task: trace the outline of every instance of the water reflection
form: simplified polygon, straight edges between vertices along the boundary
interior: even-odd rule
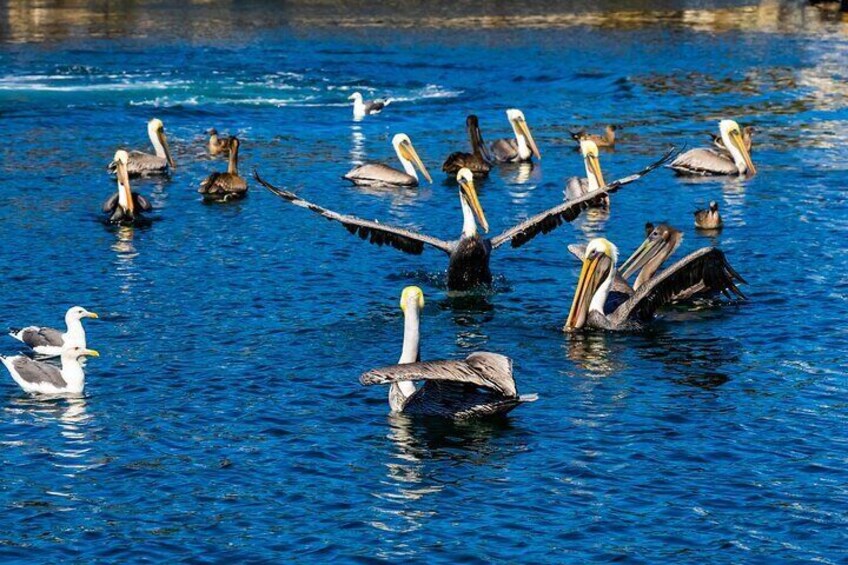
[[[566,334],[567,341],[565,346],[568,359],[577,364],[582,368],[590,373],[590,377],[608,377],[627,368],[627,364],[620,358],[624,345],[616,346],[612,335],[604,332],[575,332]]]
[[[130,293],[132,289],[133,284],[139,276],[134,264],[135,258],[139,255],[133,243],[135,235],[135,228],[128,226],[118,226],[115,231],[116,240],[111,247],[116,254],[115,265],[115,274],[121,278],[120,292],[125,293]]]
[[[680,384],[710,390],[725,384],[732,377],[730,366],[738,364],[742,359],[743,348],[738,341],[728,339],[708,338],[677,338],[664,328],[655,326],[640,335],[645,342],[637,347],[637,351],[643,358],[662,363],[668,373],[674,375],[674,381]]]
[[[367,156],[365,149],[365,136],[360,125],[351,125],[350,165],[353,167],[359,166],[365,163]]]

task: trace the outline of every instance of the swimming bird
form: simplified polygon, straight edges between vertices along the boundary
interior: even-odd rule
[[[217,130],[215,128],[211,128],[208,132],[209,136],[210,136],[208,146],[210,155],[215,156],[221,154],[229,153],[231,140],[235,137],[229,136],[219,137]]]
[[[570,132],[572,137],[582,149],[581,142],[584,140],[588,140],[594,142],[598,148],[615,148],[617,126],[613,125],[608,125],[605,127],[605,131],[604,135],[590,134],[584,129],[576,132]]]
[[[717,202],[711,201],[708,209],[701,209],[694,212],[695,222],[696,229],[711,230],[720,229],[723,224],[722,220]]]
[[[499,163],[514,162],[524,162],[532,160],[534,154],[540,160],[541,155],[531,134],[524,115],[522,111],[517,109],[508,109],[506,113],[514,132],[515,138],[498,139],[490,145],[490,149],[495,161]]]
[[[756,175],[756,168],[751,160],[750,151],[745,145],[739,125],[733,120],[726,119],[719,122],[721,138],[726,150],[721,150],[713,148],[699,148],[690,150],[677,157],[669,166],[679,175]]]
[[[567,201],[533,216],[492,238],[482,237],[478,231],[478,220],[484,231],[488,232],[489,227],[478,198],[471,170],[461,169],[457,174],[460,203],[463,215],[462,232],[457,240],[447,241],[401,228],[334,212],[302,199],[295,194],[272,185],[264,180],[254,170],[254,175],[258,182],[283,199],[293,204],[307,209],[330,220],[341,223],[349,232],[380,246],[386,244],[406,253],[417,255],[422,253],[425,245],[441,250],[449,256],[447,275],[447,288],[453,291],[466,291],[478,286],[491,284],[490,257],[492,251],[507,243],[517,249],[541,233],[548,233],[564,223],[573,221],[583,209],[597,203],[609,193],[617,191],[620,187],[635,181],[664,163],[673,155],[673,148],[659,160],[637,173],[613,182],[599,190],[588,193],[573,201]]]
[[[369,371],[361,375],[360,381],[363,385],[390,384],[388,398],[392,412],[421,416],[433,416],[459,420],[492,416],[503,416],[521,404],[537,400],[537,395],[518,395],[514,379],[511,359],[500,354],[485,352],[473,352],[463,360],[452,360],[420,362],[420,332],[419,327],[420,313],[424,306],[424,295],[420,288],[411,286],[404,289],[401,296],[400,306],[404,314],[404,334],[402,352],[398,364]],[[416,388],[415,381],[425,381],[421,388]]]
[[[741,299],[746,297],[736,286],[736,282],[745,282],[728,263],[724,253],[715,248],[705,247],[688,255],[649,280],[630,296],[623,299],[608,301],[615,276],[618,250],[610,241],[597,237],[589,243],[584,253],[583,264],[571,308],[564,327],[564,331],[572,331],[587,327],[609,330],[627,330],[640,329],[652,320],[659,309],[675,300],[680,293],[698,287],[701,295],[716,295],[720,293],[730,297],[731,293]]]
[[[455,152],[450,154],[445,161],[442,167],[443,171],[451,175],[455,175],[462,168],[468,168],[475,176],[484,177],[488,175],[491,167],[492,158],[488,151],[483,140],[479,125],[478,119],[476,115],[469,115],[466,120],[466,126],[472,153],[460,152]]]
[[[385,99],[363,100],[361,93],[355,92],[348,97],[349,100],[353,100],[353,115],[355,119],[361,119],[367,115],[379,114],[386,106],[390,104],[390,99]]]
[[[625,280],[638,270],[639,274],[633,284],[633,290],[639,290],[646,282],[652,278],[662,264],[677,250],[683,239],[683,233],[665,222],[655,226],[649,222],[645,227],[646,238],[640,246],[621,266],[618,271]]]
[[[599,153],[597,145],[592,141],[584,138],[580,143],[581,150],[584,161],[586,173],[586,178],[573,177],[569,178],[566,185],[565,194],[566,200],[573,200],[589,192],[597,190],[605,184],[599,161]],[[609,209],[609,197],[603,199],[598,207]]]
[[[755,126],[744,126],[742,129],[742,137],[743,143],[750,155],[752,152],[753,137],[756,132]],[[729,154],[730,154],[720,135],[710,134],[714,147]]]
[[[144,176],[160,174],[166,174],[177,166],[171,154],[164,130],[164,126],[161,120],[155,118],[148,121],[148,134],[155,151],[155,155],[135,150],[128,152],[127,171],[130,176]],[[108,167],[109,171],[114,174],[117,169],[117,163],[113,160]]]
[[[88,356],[99,357],[99,352],[80,346],[65,346],[61,353],[61,369],[52,364],[32,360],[28,357],[21,355],[9,357],[0,357],[0,361],[5,365],[15,382],[25,391],[30,393],[51,394],[77,394],[82,393],[85,383],[85,375],[79,360],[83,357]]]
[[[101,210],[109,215],[109,223],[127,226],[142,226],[150,223],[150,219],[143,216],[140,212],[147,212],[152,210],[152,205],[143,195],[132,193],[127,169],[128,153],[123,150],[119,150],[115,153],[114,162],[116,163],[117,191],[104,202]]]
[[[417,187],[419,183],[416,166],[430,183],[432,183],[431,177],[412,144],[411,140],[406,134],[398,133],[392,138],[392,144],[405,172],[400,171],[387,165],[376,163],[368,163],[356,167],[344,175],[344,178],[359,186],[396,187]]]
[[[67,310],[65,317],[66,331],[62,332],[54,328],[37,326],[30,326],[10,332],[10,336],[26,344],[41,356],[53,357],[60,355],[64,346],[73,346],[86,347],[86,335],[81,320],[85,318],[99,318],[98,314],[91,312],[80,306],[74,306]]]
[[[203,196],[204,200],[222,202],[244,198],[247,194],[248,188],[246,181],[238,175],[238,154],[240,142],[237,137],[231,137],[230,142],[228,168],[226,173],[212,173],[202,182],[198,190]]]

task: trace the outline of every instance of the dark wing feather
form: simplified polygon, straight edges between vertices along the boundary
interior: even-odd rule
[[[152,211],[152,204],[143,196],[134,192],[132,195],[134,202],[135,206],[142,211],[147,212]]]
[[[509,358],[499,354],[484,352],[471,353],[465,360],[434,361],[394,365],[369,371],[360,376],[360,382],[365,385],[384,384],[400,381],[433,380],[471,384],[497,392],[508,397],[517,397],[515,384],[512,373],[512,362]]]
[[[668,161],[673,155],[676,150],[672,147],[662,158],[634,174],[614,181],[599,189],[585,194],[574,200],[570,200],[536,215],[495,237],[491,241],[494,249],[509,241],[513,247],[519,247],[532,239],[540,233],[547,233],[557,228],[564,222],[571,222],[586,208],[601,205],[605,196],[616,191],[622,186],[634,182]]]
[[[117,191],[104,201],[102,207],[102,212],[109,213],[113,211],[117,205],[119,197]]]
[[[746,282],[729,264],[723,252],[720,249],[705,247],[685,257],[645,283],[634,295],[617,309],[611,317],[615,325],[624,325],[627,321],[644,322],[650,320],[660,308],[673,302],[677,297],[695,287],[699,288],[701,293],[716,294],[721,293],[729,297],[733,295],[745,300],[744,294],[737,288],[737,282]]]
[[[368,239],[370,243],[376,244],[381,246],[386,244],[407,253],[414,254],[421,254],[425,245],[431,246],[450,254],[455,246],[451,243],[404,229],[381,224],[375,221],[364,220],[353,216],[343,215],[324,208],[302,199],[295,194],[276,187],[267,182],[259,176],[258,172],[254,171],[254,176],[259,183],[281,198],[297,206],[308,209],[332,221],[340,222],[350,233],[358,235],[362,239]]]
[[[62,336],[62,332],[52,328],[41,327],[25,328],[21,334],[21,338],[24,343],[33,348],[44,346],[52,346],[59,347],[64,344]]]
[[[47,383],[57,388],[63,388],[67,386],[66,381],[62,377],[60,369],[56,366],[45,363],[37,362],[23,356],[14,357],[13,366],[23,380],[36,385],[42,383]]]

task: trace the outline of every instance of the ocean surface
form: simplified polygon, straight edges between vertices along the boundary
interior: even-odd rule
[[[89,361],[83,398],[46,400],[29,397],[3,371],[0,382],[0,562],[151,562],[727,563],[848,563],[848,249],[848,24],[835,12],[794,2],[730,3],[679,2],[434,4],[196,3],[180,9],[163,2],[70,3],[58,8],[11,1],[0,25],[0,172],[3,180],[0,201],[0,326],[61,325],[65,309],[79,303],[102,316],[87,322],[89,344],[103,355]],[[279,200],[251,180],[248,199],[225,205],[204,205],[196,188],[204,177],[227,166],[204,150],[208,127],[241,137],[241,167],[333,209],[451,239],[462,229],[457,189],[439,169],[449,152],[466,148],[465,115],[476,113],[487,141],[511,135],[504,109],[522,108],[544,158],[533,167],[504,166],[479,186],[493,235],[562,200],[565,178],[584,173],[568,129],[620,125],[620,144],[600,157],[607,181],[634,172],[674,145],[705,145],[722,117],[755,126],[756,177],[686,181],[662,169],[614,195],[610,215],[588,214],[516,250],[503,247],[493,255],[494,290],[472,298],[450,296],[444,285],[445,256],[433,249],[414,257],[359,241],[342,227]],[[667,221],[686,233],[678,255],[717,245],[748,283],[746,303],[666,314],[644,333],[562,333],[580,267],[565,247],[603,234],[628,256],[640,242],[645,222]],[[540,397],[497,423],[438,424],[389,415],[385,388],[359,386],[361,372],[399,359],[403,327],[398,298],[407,284],[424,289],[422,359],[459,358],[478,349],[512,356],[519,390]],[[118,147],[149,149],[145,122],[162,118],[178,166],[171,178],[132,183],[156,207],[151,228],[107,228],[98,207],[116,188],[104,169]],[[416,190],[378,191],[353,188],[339,177],[367,159],[397,163],[389,140],[399,131],[409,135],[435,180]],[[354,91],[394,99],[382,115],[354,123],[347,97]],[[695,233],[692,211],[718,200],[726,225],[717,236]],[[4,336],[0,354],[16,354],[21,344]]]

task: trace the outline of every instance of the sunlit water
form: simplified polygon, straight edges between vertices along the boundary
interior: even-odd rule
[[[495,19],[484,14],[464,22],[446,6],[435,16],[338,17],[245,9],[237,27],[203,15],[202,6],[177,14],[163,6],[97,19],[83,10],[62,12],[57,23],[34,24],[37,13],[11,7],[0,50],[3,197],[0,201],[1,324],[59,323],[66,307],[79,303],[102,314],[86,326],[101,358],[89,361],[84,399],[43,401],[26,397],[4,373],[0,398],[0,556],[4,560],[257,560],[504,562],[845,562],[848,519],[846,336],[848,261],[846,238],[848,26],[830,12],[768,3],[673,11],[665,6]],[[500,249],[493,258],[495,293],[473,301],[448,298],[442,281],[446,258],[429,249],[420,258],[372,246],[252,185],[248,199],[231,205],[203,205],[196,190],[202,177],[226,165],[204,154],[207,128],[240,135],[243,166],[328,207],[450,238],[459,234],[461,215],[456,189],[438,169],[446,154],[465,147],[465,114],[477,113],[487,140],[509,135],[504,109],[522,107],[544,156],[536,168],[503,167],[482,184],[481,199],[494,233],[561,200],[565,178],[583,172],[567,129],[615,123],[622,127],[619,149],[601,156],[608,180],[633,172],[673,144],[702,145],[723,116],[758,126],[754,155],[760,173],[752,179],[683,181],[662,170],[616,194],[609,218],[588,215],[517,250]],[[747,304],[666,316],[644,334],[565,336],[561,331],[579,270],[565,246],[603,233],[628,254],[640,243],[646,221],[667,221],[686,231],[681,253],[717,244],[747,281]],[[423,358],[454,358],[482,348],[514,357],[519,390],[541,396],[503,422],[444,426],[389,416],[385,389],[359,387],[360,372],[398,360],[401,338],[400,290],[411,283],[424,287]],[[133,187],[154,202],[156,223],[147,230],[110,229],[100,223],[99,204],[115,189],[104,168],[117,147],[147,148],[145,121],[162,118],[179,166],[171,179],[137,181]],[[395,162],[389,139],[397,132],[408,133],[437,182],[410,192],[366,192],[339,179],[354,164],[373,159]],[[346,98],[354,90],[395,99],[383,115],[354,124]],[[694,233],[691,213],[714,198],[722,207],[726,228],[716,237]],[[0,351],[15,354],[18,344],[7,337]]]

